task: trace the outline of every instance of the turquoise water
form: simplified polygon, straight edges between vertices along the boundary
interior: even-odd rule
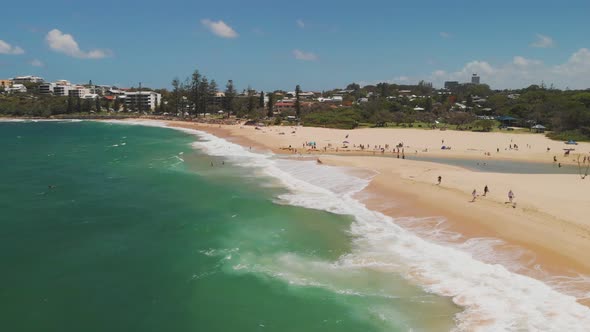
[[[381,269],[339,269],[332,262],[354,250],[354,236],[350,231],[352,217],[277,203],[276,197],[287,192],[274,180],[194,149],[191,144],[197,137],[168,129],[84,122],[78,123],[0,123],[0,148],[2,152],[0,192],[0,331],[404,331],[447,331],[455,325],[455,314],[461,311],[448,298],[431,295],[397,275]]]

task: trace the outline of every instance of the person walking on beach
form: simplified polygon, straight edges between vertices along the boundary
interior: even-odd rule
[[[508,194],[509,202],[509,203],[513,203],[513,200],[515,196],[512,190],[509,190]]]
[[[438,179],[438,185],[440,185],[442,180],[442,178],[439,174]]]
[[[477,192],[475,188],[472,193],[472,201],[470,202],[475,202],[475,201],[477,197]]]
[[[489,191],[489,189],[487,185],[486,184],[484,188],[484,192],[483,196],[487,196],[487,194]]]

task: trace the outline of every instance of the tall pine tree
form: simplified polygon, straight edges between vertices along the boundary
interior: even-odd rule
[[[198,116],[201,110],[200,109],[202,96],[200,86],[201,82],[201,78],[202,78],[198,70],[195,70],[192,75],[191,80],[191,93],[190,100],[192,105],[192,109],[198,118]]]
[[[179,113],[180,105],[180,101],[181,97],[180,92],[180,82],[178,78],[174,78],[172,82],[173,92],[173,98],[176,115],[177,114]]]
[[[200,81],[198,89],[199,99],[199,106],[197,109],[197,114],[200,113],[206,113],[207,111],[209,88],[209,82],[206,76],[203,76]]]
[[[267,104],[268,110],[267,115],[270,119],[271,118],[274,116],[273,109],[274,97],[274,93],[269,93],[268,96],[269,97],[268,102],[268,106]]]
[[[234,99],[236,95],[236,91],[233,84],[233,80],[228,80],[228,83],[226,84],[225,97],[224,99],[225,103],[224,107],[226,111],[227,115],[228,119],[230,115],[234,110]]]
[[[300,119],[301,113],[300,94],[301,90],[299,85],[297,85],[296,88],[296,94],[295,109],[297,118]]]

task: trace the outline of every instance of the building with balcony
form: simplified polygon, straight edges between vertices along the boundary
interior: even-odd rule
[[[73,97],[76,98],[81,98],[90,93],[89,89],[79,86],[75,86],[77,87],[71,87],[68,92],[68,95]]]
[[[27,88],[22,84],[14,84],[10,87],[5,89],[7,93],[25,93],[27,92]]]
[[[127,92],[124,99],[126,104],[127,108],[139,111],[148,111],[153,110],[160,105],[161,101],[161,94],[151,91],[140,91],[136,92]]]
[[[52,94],[54,93],[55,83],[41,83],[43,84],[39,85],[39,93],[42,94]]]
[[[43,78],[35,76],[21,76],[13,78],[13,84],[17,84],[36,83],[42,83],[44,82]]]
[[[0,79],[0,87],[7,88],[11,87],[12,83],[12,80],[8,79]]]
[[[53,94],[56,96],[68,96],[70,91],[71,87],[70,85],[55,85],[53,89]]]
[[[459,82],[457,81],[445,81],[444,84],[444,88],[448,90],[453,90],[458,88],[459,86]]]

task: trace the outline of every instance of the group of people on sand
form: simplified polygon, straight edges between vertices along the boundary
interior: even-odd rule
[[[514,192],[510,189],[508,193],[508,202],[504,202],[507,204],[511,204],[514,209],[516,207],[515,196]],[[477,189],[473,189],[472,194],[472,198],[471,202],[475,202],[478,197],[480,196],[477,191]],[[483,189],[483,195],[481,196],[487,196],[490,191],[488,185],[486,184]],[[442,181],[442,176],[439,175],[437,179],[437,185],[441,185]]]
[[[516,208],[515,196],[514,192],[510,189],[507,195],[508,197],[508,201],[504,203],[506,204],[510,204],[514,208]],[[470,202],[475,202],[477,198],[479,196],[476,189],[474,189],[472,193],[472,201]],[[487,185],[485,185],[483,192],[483,196],[487,196],[488,192],[489,194],[489,189]]]

